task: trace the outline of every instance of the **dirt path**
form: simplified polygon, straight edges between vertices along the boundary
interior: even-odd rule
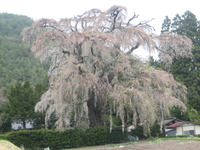
[[[185,141],[169,140],[165,140],[163,141],[162,141],[158,143],[148,143],[132,145],[133,146],[120,147],[116,148],[117,149],[120,150],[196,150],[200,149],[200,141]],[[105,150],[103,149],[98,149],[101,150]],[[115,148],[113,149],[114,150],[116,149]],[[104,149],[107,150],[108,150],[108,149]],[[110,149],[111,150],[113,150],[111,149]]]
[[[174,140],[161,140],[163,141],[155,142],[138,142],[138,144],[130,145],[126,145],[128,146],[121,144],[123,145],[115,146],[110,145],[112,146],[107,145],[107,146],[92,147],[80,148],[76,150],[200,150],[200,141],[192,141]],[[75,150],[74,148],[73,150]]]

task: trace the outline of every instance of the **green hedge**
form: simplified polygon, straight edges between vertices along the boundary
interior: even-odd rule
[[[140,140],[152,137],[165,137],[165,132],[164,127],[163,127],[162,131],[163,129],[162,134],[160,130],[160,125],[158,124],[156,124],[152,126],[150,130],[151,131],[149,135],[146,137],[144,134],[143,130],[143,126],[137,126],[137,128],[131,131],[130,135],[135,136],[137,136]]]
[[[50,130],[27,130],[13,131],[1,136],[0,137],[1,138],[5,139],[13,143],[18,146],[19,146],[23,145],[25,148],[34,149],[34,150],[40,148],[50,147],[50,149],[59,149],[75,147],[88,146],[99,145],[113,143],[118,143],[127,139],[127,135],[126,133],[122,133],[121,128],[119,128],[113,129],[112,133],[110,133],[108,128],[104,127],[92,127],[94,128],[89,128],[84,130],[82,129],[76,129],[66,130],[65,132],[61,132]]]
[[[151,129],[151,136],[154,137],[165,137],[165,130],[163,125],[162,132],[160,130],[160,125],[159,124],[155,124]]]
[[[127,132],[124,132],[123,134],[121,127],[118,127],[114,128],[110,134],[109,139],[109,143],[118,143],[123,142],[129,140],[127,139],[128,135]]]
[[[0,140],[5,140],[6,139],[6,135],[2,134],[0,134]]]
[[[135,136],[136,136],[141,140],[146,138],[143,133],[143,127],[141,126],[137,126],[137,128],[131,131],[130,135]]]
[[[82,146],[83,144],[82,135],[84,132],[80,130],[79,131],[75,130],[68,130],[64,132],[59,132],[51,130],[21,130],[19,131],[15,131],[11,132],[6,135],[6,139],[18,146],[23,145],[27,148],[43,148],[47,147],[54,148],[65,148]]]
[[[97,127],[99,126],[92,128],[88,128],[85,133],[85,144],[86,142],[88,146],[96,145],[100,145],[104,144],[109,143],[109,130],[107,128],[103,127]]]

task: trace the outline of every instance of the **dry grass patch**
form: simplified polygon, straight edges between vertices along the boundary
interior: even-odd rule
[[[4,140],[0,140],[0,150],[22,150],[13,144],[9,142]]]

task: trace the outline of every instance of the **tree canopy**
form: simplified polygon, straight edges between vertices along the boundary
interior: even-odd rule
[[[42,61],[51,60],[51,66],[49,70],[49,89],[42,95],[41,100],[36,106],[34,110],[46,113],[45,121],[47,126],[52,115],[56,115],[58,119],[56,122],[56,127],[61,130],[74,126],[94,126],[98,124],[104,124],[104,115],[110,115],[110,128],[112,129],[112,119],[114,114],[121,119],[123,131],[128,121],[135,126],[139,123],[143,125],[145,135],[150,131],[150,127],[156,122],[162,122],[165,116],[169,115],[169,109],[175,105],[184,111],[186,107],[183,102],[186,101],[186,87],[175,81],[172,75],[162,71],[150,67],[131,55],[132,51],[143,45],[149,51],[156,49],[160,52],[161,59],[168,65],[171,65],[173,58],[184,57],[191,57],[192,41],[185,36],[181,36],[173,34],[163,34],[159,36],[152,33],[152,27],[148,25],[148,21],[142,21],[134,25],[134,19],[139,16],[135,14],[129,19],[126,18],[126,8],[119,6],[114,6],[104,12],[98,9],[93,9],[75,17],[63,19],[58,22],[54,20],[44,19],[39,20],[33,23],[32,27],[27,27],[23,32],[23,41],[32,45],[31,51]],[[173,44],[170,43],[173,37]]]

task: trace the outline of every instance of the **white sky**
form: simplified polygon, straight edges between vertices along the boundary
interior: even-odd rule
[[[42,18],[46,18],[59,20],[61,18],[73,17],[74,16],[82,13],[93,8],[98,8],[102,10],[106,10],[114,5],[119,5],[127,7],[129,16],[134,13],[139,14],[139,21],[145,20],[149,20],[155,18],[150,24],[156,29],[156,33],[160,34],[161,26],[165,17],[165,16],[169,16],[171,20],[176,14],[181,15],[188,10],[195,14],[198,20],[200,20],[200,8],[198,0],[1,0],[0,7],[0,13],[4,12],[17,14],[24,15],[28,16],[35,20]]]
[[[144,20],[149,20],[155,18],[150,24],[155,27],[158,34],[161,28],[162,23],[165,16],[169,16],[172,19],[177,13],[181,15],[187,10],[191,11],[193,13],[197,16],[198,20],[200,19],[200,8],[198,4],[198,0],[140,0],[1,0],[0,7],[0,13],[4,12],[24,15],[28,16],[36,20],[42,18],[52,18],[58,20],[61,18],[72,17],[76,15],[81,14],[84,12],[93,8],[98,8],[102,10],[105,10],[109,8],[114,5],[121,5],[127,7],[129,16],[134,12],[139,15],[139,19]]]

